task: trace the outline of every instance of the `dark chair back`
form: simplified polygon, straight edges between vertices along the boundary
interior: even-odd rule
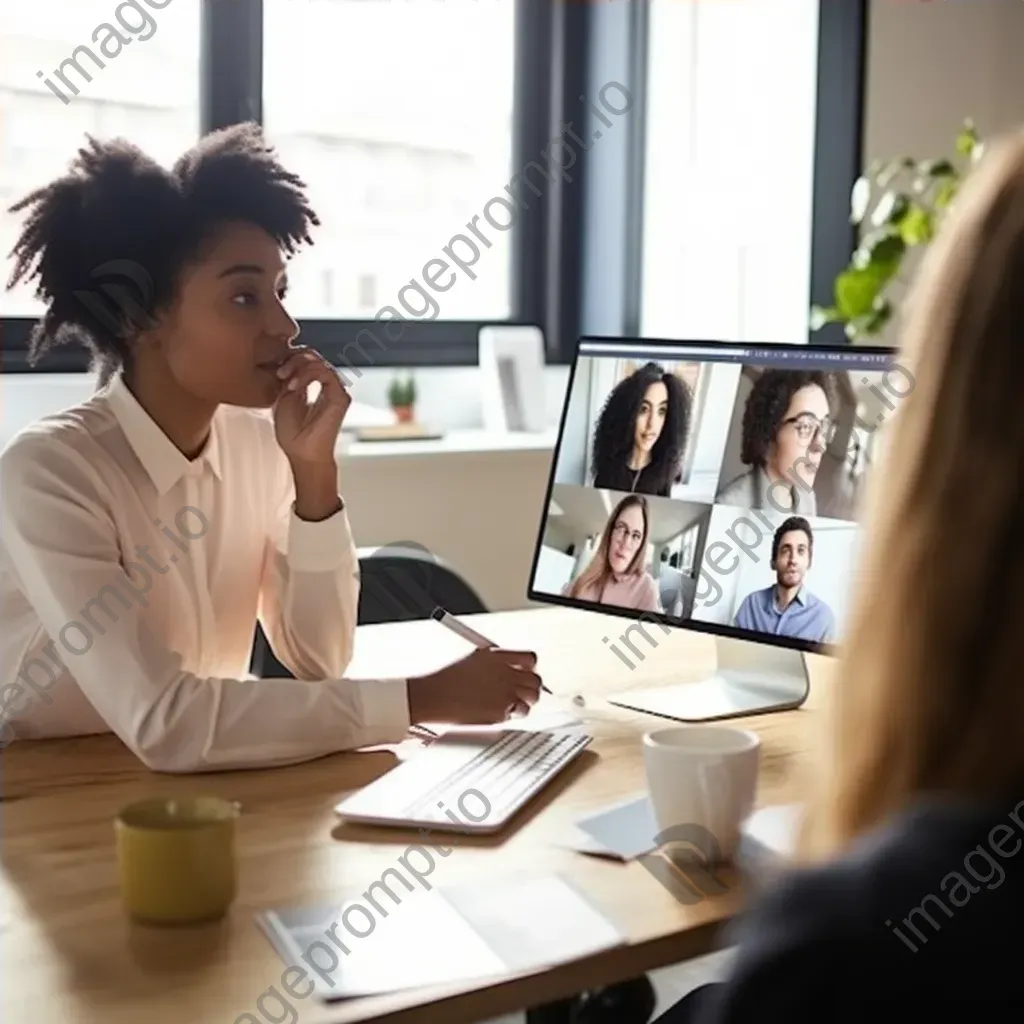
[[[358,625],[376,624],[429,618],[436,607],[441,606],[454,615],[482,613],[488,610],[479,596],[465,580],[426,549],[414,543],[359,550],[360,576]],[[261,626],[257,624],[254,650],[250,671],[262,678],[279,678],[293,675],[274,656]]]
[[[436,607],[441,606],[455,615],[482,613],[488,611],[480,597],[461,576],[429,552],[416,546],[389,546],[360,554],[360,583],[359,624],[372,624],[429,618]]]

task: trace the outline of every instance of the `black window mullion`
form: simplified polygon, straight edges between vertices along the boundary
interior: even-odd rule
[[[200,36],[200,97],[202,134],[234,124],[249,121],[262,122],[263,33],[264,29],[263,0],[202,0]]]
[[[819,28],[812,220],[810,302],[827,308],[834,303],[834,278],[846,267],[858,241],[857,227],[850,220],[850,195],[854,183],[863,170],[863,138],[867,50],[868,0],[850,0],[846,4],[821,0],[819,7]],[[841,324],[829,324],[813,335],[814,343],[840,344],[848,341]]]
[[[551,137],[553,74],[552,70],[554,5],[548,0],[516,0],[515,28],[513,134],[511,175],[520,172],[538,158]],[[548,247],[550,211],[550,193],[543,189],[539,196],[530,194],[526,209],[520,208],[511,236],[511,305],[513,317],[540,326],[546,326],[548,277],[550,271]]]
[[[626,203],[623,232],[626,257],[623,303],[624,334],[637,336],[640,332],[643,273],[643,223],[645,192],[647,121],[647,99],[649,75],[650,0],[634,0],[628,39],[628,66],[631,72],[629,86],[632,96],[632,106],[626,127],[630,134]]]
[[[549,360],[562,363],[570,361],[582,330],[582,309],[585,235],[585,195],[588,163],[591,152],[575,145],[575,159],[568,173],[572,180],[556,175],[553,185],[548,248],[550,267],[547,295],[548,305],[546,321],[549,334]],[[557,3],[555,7],[553,101],[555,113],[548,139],[561,132],[561,126],[570,122],[578,134],[588,118],[589,76],[593,4]],[[558,165],[553,155],[550,163]]]
[[[483,323],[479,321],[437,321],[300,319],[301,342],[316,349],[344,372],[349,369],[357,379],[366,367],[388,367],[469,366],[478,364],[478,332]]]

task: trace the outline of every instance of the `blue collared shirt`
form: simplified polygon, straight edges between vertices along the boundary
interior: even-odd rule
[[[833,613],[827,604],[803,587],[784,610],[780,610],[775,600],[775,586],[750,593],[743,601],[736,616],[735,625],[742,629],[817,642],[833,642],[835,637],[835,622]]]

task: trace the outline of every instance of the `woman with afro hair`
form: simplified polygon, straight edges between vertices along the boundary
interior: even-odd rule
[[[599,416],[594,433],[592,466],[593,486],[602,489],[669,497],[673,484],[680,478],[682,460],[688,436],[692,405],[692,398],[688,387],[681,379],[655,362],[649,362],[634,373],[620,381],[611,392]]]
[[[287,263],[318,222],[300,179],[283,167],[251,123],[212,132],[167,170],[128,142],[88,140],[63,175],[12,207],[26,217],[9,286],[32,280],[47,309],[31,335],[32,361],[56,345],[78,341],[92,351],[101,386],[90,399],[21,430],[0,455],[0,690],[4,692],[1,747],[15,738],[114,732],[150,769],[173,772],[222,770],[299,762],[344,749],[400,740],[414,722],[429,721],[493,723],[534,704],[540,687],[532,652],[480,651],[429,674],[407,679],[343,679],[352,654],[359,593],[357,555],[340,491],[335,441],[351,400],[339,375],[315,350],[295,344],[300,329],[285,307]],[[293,678],[250,679],[248,673],[257,621]]]

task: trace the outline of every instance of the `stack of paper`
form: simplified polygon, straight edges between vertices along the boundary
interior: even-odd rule
[[[623,935],[567,879],[554,875],[431,889],[425,878],[418,887],[396,868],[387,870],[359,899],[331,906],[274,909],[257,914],[257,921],[284,962],[305,971],[323,1000],[336,1000],[541,969],[624,944]]]
[[[596,812],[576,822],[578,833],[571,843],[572,848],[585,853],[629,861],[655,850],[658,829],[648,795],[639,795]],[[793,851],[801,813],[800,803],[765,807],[753,813],[742,825],[740,847],[736,859],[738,865],[754,874],[783,866]]]
[[[747,875],[760,882],[767,882],[780,870],[784,868],[794,853],[802,816],[803,806],[797,803],[769,806],[754,812],[743,825],[741,843],[737,861]]]

